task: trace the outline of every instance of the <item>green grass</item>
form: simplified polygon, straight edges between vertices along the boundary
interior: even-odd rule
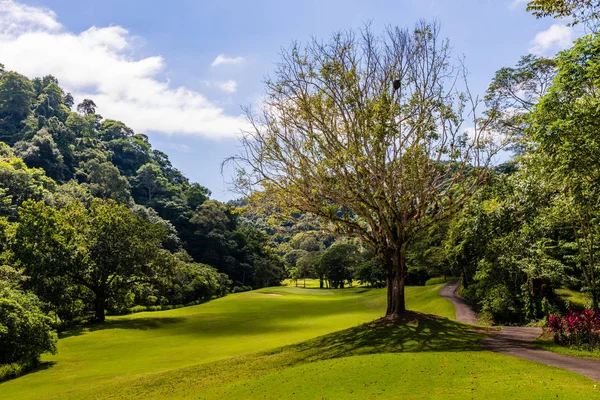
[[[555,292],[562,300],[569,303],[571,307],[570,308],[582,309],[587,307],[590,305],[591,301],[589,294],[584,293],[568,289],[556,289]]]
[[[57,356],[43,356],[47,369],[0,384],[1,397],[14,399],[60,397],[68,390],[74,392],[93,386],[104,385],[114,380],[127,380],[150,373],[162,372],[287,345],[370,321],[381,316],[385,308],[385,291],[360,288],[337,290],[320,290],[289,287],[275,287],[261,290],[236,294],[201,305],[166,311],[136,314],[122,317],[109,317],[105,324],[80,331],[69,332],[59,340]],[[423,312],[437,312],[450,317],[454,314],[451,304],[437,296],[437,289],[431,288],[408,288],[409,296],[418,302]]]
[[[446,283],[451,281],[460,280],[460,278],[458,277],[433,277],[426,281],[425,284],[427,286],[432,285],[436,285]]]
[[[528,398],[592,398],[600,393],[594,390],[592,381],[578,375],[514,358],[483,351],[478,346],[483,330],[452,322],[454,311],[452,304],[438,295],[441,285],[407,288],[407,304],[410,309],[442,316],[438,318],[413,313],[403,324],[373,323],[357,326],[381,316],[385,305],[385,291],[360,288],[340,290],[321,290],[286,287],[271,288],[232,295],[202,305],[174,310],[110,318],[106,324],[81,331],[73,331],[59,340],[59,355],[44,357],[46,368],[0,385],[0,399],[77,399],[252,398],[421,398],[425,396],[443,398],[523,398],[526,392]]]
[[[591,380],[569,372],[481,350],[478,344],[484,333],[483,328],[474,328],[441,318],[414,313],[399,323],[375,322],[326,335],[297,344],[255,354],[242,356],[159,374],[152,374],[127,382],[114,381],[109,385],[72,394],[72,398],[141,399],[213,399],[316,398],[320,399],[393,398],[428,398],[449,399],[478,398],[558,398],[579,399],[599,398],[600,394]]]
[[[561,354],[580,357],[587,358],[600,359],[600,350],[596,350],[592,351],[581,349],[565,347],[560,345],[556,343],[551,339],[550,339],[544,337],[539,339],[535,343],[535,347],[539,349],[553,352]]]

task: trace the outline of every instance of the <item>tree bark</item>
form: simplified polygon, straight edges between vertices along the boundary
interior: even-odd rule
[[[387,301],[386,318],[395,318],[406,311],[405,294],[406,268],[406,245],[404,242],[391,258],[388,262],[386,288],[387,286]]]
[[[104,322],[105,320],[105,300],[103,296],[97,295],[94,303],[95,305],[95,322]]]

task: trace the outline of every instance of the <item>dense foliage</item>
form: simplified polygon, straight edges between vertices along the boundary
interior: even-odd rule
[[[248,289],[279,284],[286,276],[282,260],[268,245],[269,237],[260,230],[243,222],[233,206],[210,200],[210,190],[197,183],[191,182],[173,166],[165,153],[152,148],[147,136],[137,133],[121,122],[102,118],[93,100],[86,99],[76,106],[71,95],[63,90],[54,76],[31,79],[0,66],[0,263],[24,277],[16,282],[0,275],[0,364],[36,360],[41,352],[54,351],[55,335],[52,331],[90,318],[103,322],[105,314],[169,308],[206,301],[242,287]]]
[[[31,366],[38,361],[40,354],[47,352],[55,353],[57,337],[52,328],[52,319],[43,314],[41,301],[33,294],[25,292],[19,286],[23,279],[22,275],[16,270],[6,266],[0,266],[0,364],[17,364],[10,369],[19,369],[21,365]],[[11,378],[9,368],[5,371],[0,367],[0,382],[6,378]]]

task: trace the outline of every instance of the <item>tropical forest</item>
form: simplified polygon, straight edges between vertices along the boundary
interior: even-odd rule
[[[600,399],[600,2],[596,0],[413,1],[335,4],[210,2],[80,2],[0,0],[0,399]],[[532,42],[514,39],[532,33]]]

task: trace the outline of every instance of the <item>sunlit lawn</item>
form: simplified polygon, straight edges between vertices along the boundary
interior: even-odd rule
[[[304,289],[293,287],[271,288],[233,295],[198,306],[174,310],[113,318],[97,329],[75,332],[59,341],[59,355],[43,358],[53,364],[42,370],[0,385],[0,399],[85,398],[128,398],[151,399],[182,398],[240,399],[253,398],[472,398],[591,398],[598,395],[591,380],[568,372],[481,350],[478,344],[483,332],[452,321],[455,312],[452,304],[437,295],[441,285],[407,288],[408,307],[424,313],[437,314],[442,318],[413,314],[400,324],[376,323],[356,326],[375,319],[384,313],[385,291],[360,288],[337,290]]]

